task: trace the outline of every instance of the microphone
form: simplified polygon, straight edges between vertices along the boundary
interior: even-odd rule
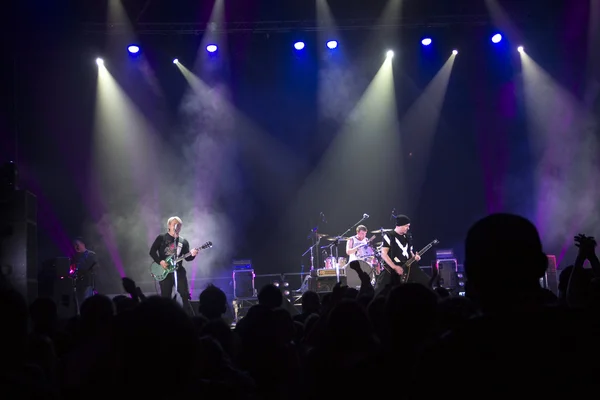
[[[364,215],[363,213],[363,218],[366,219],[370,218],[369,217],[369,215],[365,213]]]

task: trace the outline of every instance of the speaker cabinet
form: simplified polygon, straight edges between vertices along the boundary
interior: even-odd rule
[[[458,264],[456,259],[447,259],[443,260],[437,260],[436,264],[438,273],[439,286],[451,290],[455,291],[459,289],[459,283],[457,270]]]
[[[28,302],[32,302],[38,295],[37,284],[38,275],[37,270],[37,203],[34,195],[26,191],[19,190],[7,194],[0,201],[0,265],[2,272],[14,288],[26,298]]]
[[[250,269],[243,270],[237,270],[233,271],[233,292],[235,298],[249,298],[255,296],[255,284],[254,279],[255,277],[254,270]]]

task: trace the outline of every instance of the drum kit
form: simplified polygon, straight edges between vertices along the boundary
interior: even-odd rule
[[[346,282],[349,287],[359,287],[361,283],[357,273],[349,268],[348,258],[339,256],[339,245],[348,241],[352,237],[340,236],[332,236],[327,234],[315,233],[317,241],[303,255],[310,253],[311,257],[311,270],[316,269],[335,270],[339,280],[340,275],[346,276]],[[360,268],[371,277],[371,283],[374,284],[377,277],[383,269],[381,255],[381,250],[383,243],[383,235],[387,232],[393,231],[393,229],[382,228],[369,232],[374,234],[357,254],[356,259],[360,265]],[[322,265],[315,265],[314,249],[322,252],[323,260]],[[321,239],[332,242],[324,245],[320,245]],[[379,242],[375,242],[377,235],[381,235]]]

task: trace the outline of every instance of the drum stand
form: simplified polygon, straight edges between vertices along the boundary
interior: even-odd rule
[[[317,247],[319,243],[320,239],[321,238],[319,238],[316,243],[315,243],[304,252],[301,257],[303,257],[309,253],[310,251],[310,260],[311,266],[310,270],[312,271],[313,270],[315,266],[314,261],[315,261],[314,252],[315,247]]]
[[[319,244],[320,238],[318,238],[317,241],[304,252],[301,257],[306,256],[310,251],[310,264],[311,262],[310,271],[313,271],[315,268],[315,259],[314,255],[315,249]],[[305,292],[308,288],[308,281],[311,277],[309,272],[303,279],[301,287],[295,292]],[[302,265],[301,274],[305,273],[304,272],[304,265]],[[314,238],[313,241],[314,243]]]
[[[336,237],[336,239],[330,245],[326,246],[323,246],[329,248],[330,257],[332,261],[332,263],[336,271],[336,278],[337,282],[340,282],[339,270],[338,255],[338,247],[339,241],[341,237]],[[334,254],[334,247],[335,249],[335,257]]]
[[[309,235],[313,244],[300,256],[302,257],[306,256],[310,251],[310,271],[313,271],[315,269],[315,257],[317,267],[319,262],[318,259],[318,251],[315,256],[315,248],[318,248],[321,238],[318,234],[318,226],[310,230],[312,231]],[[310,279],[310,273],[304,277],[303,282],[300,288],[295,292],[303,292],[307,290],[308,286],[308,279]],[[304,273],[304,267],[302,264],[301,273]],[[316,241],[314,240],[316,236]]]

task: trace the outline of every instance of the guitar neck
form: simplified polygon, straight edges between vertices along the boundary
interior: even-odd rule
[[[419,256],[421,256],[433,247],[433,246],[434,245],[430,244],[428,245],[420,251],[418,253]]]
[[[198,253],[205,249],[213,247],[212,246],[212,242],[208,242],[203,245],[199,247],[197,247],[191,250],[187,253],[174,259],[174,263],[178,263],[186,258],[191,256],[193,251],[196,250]]]
[[[420,257],[433,247],[433,245],[431,242],[416,254]],[[409,266],[416,261],[416,257],[413,257],[407,261],[405,265],[408,266]]]
[[[191,256],[191,251],[184,255],[179,256],[181,257],[176,258],[174,262],[176,263],[180,263],[178,262],[182,261],[188,257]],[[199,247],[198,249],[195,249],[199,251],[200,251]]]

